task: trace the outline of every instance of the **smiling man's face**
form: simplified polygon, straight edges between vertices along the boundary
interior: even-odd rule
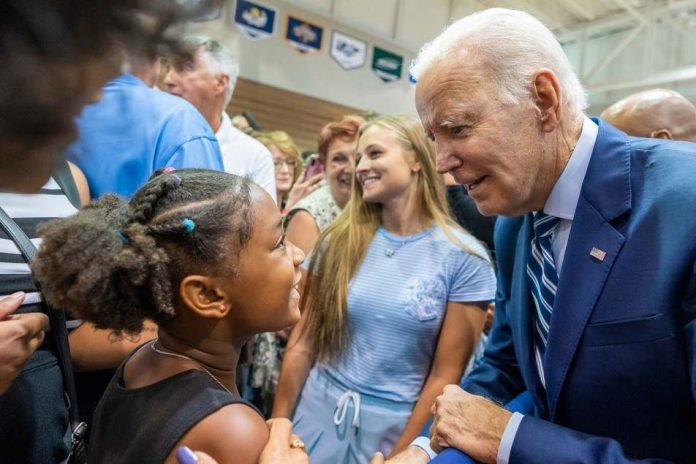
[[[510,104],[499,102],[497,89],[488,73],[474,66],[456,68],[446,62],[433,65],[418,81],[416,92],[416,104],[420,117],[427,132],[436,143],[438,172],[450,172],[457,182],[466,186],[469,194],[482,214],[516,216],[539,208],[540,195],[547,195],[545,182],[538,182],[550,174],[548,161],[543,153],[543,134],[536,123],[535,108],[531,99],[520,104]]]

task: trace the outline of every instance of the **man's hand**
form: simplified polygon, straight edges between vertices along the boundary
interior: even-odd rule
[[[369,464],[427,464],[430,460],[429,456],[420,448],[416,446],[409,446],[404,450],[386,461],[381,452],[377,452],[373,457]]]
[[[31,355],[41,344],[49,327],[48,317],[44,314],[36,313],[17,315],[11,314],[23,303],[25,295],[21,291],[0,300],[0,394],[6,393],[14,379],[20,374],[26,362]]]
[[[512,414],[508,411],[483,397],[470,394],[455,385],[448,385],[437,399],[432,409],[434,416],[434,422],[431,431],[431,447],[439,453],[444,447],[451,447],[459,449],[478,461],[486,463],[496,463],[497,453],[503,433]]]
[[[309,458],[304,447],[291,447],[291,443],[299,441],[299,436],[292,434],[292,423],[287,419],[281,418],[267,420],[270,429],[270,433],[268,442],[259,459],[259,464],[309,464]]]

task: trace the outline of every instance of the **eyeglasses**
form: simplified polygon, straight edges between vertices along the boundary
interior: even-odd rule
[[[284,164],[290,169],[294,169],[297,165],[297,161],[293,159],[274,159],[273,163],[276,168],[280,167]]]

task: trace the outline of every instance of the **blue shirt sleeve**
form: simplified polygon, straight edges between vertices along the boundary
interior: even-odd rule
[[[460,302],[491,301],[495,298],[496,282],[495,275],[491,263],[487,260],[473,254],[466,250],[459,249],[459,252],[450,254],[451,275],[450,286],[448,301]],[[485,253],[482,247],[481,246],[471,247],[471,251]],[[466,240],[463,244],[470,245]]]
[[[181,144],[166,161],[161,159],[159,165],[154,168],[158,169],[169,166],[176,168],[199,168],[223,171],[223,164],[218,142],[213,138],[205,136],[201,136],[193,139]]]

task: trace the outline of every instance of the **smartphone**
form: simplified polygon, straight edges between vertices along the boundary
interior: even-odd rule
[[[323,166],[321,163],[317,154],[314,154],[309,157],[303,180],[304,181],[316,175],[324,172]]]

